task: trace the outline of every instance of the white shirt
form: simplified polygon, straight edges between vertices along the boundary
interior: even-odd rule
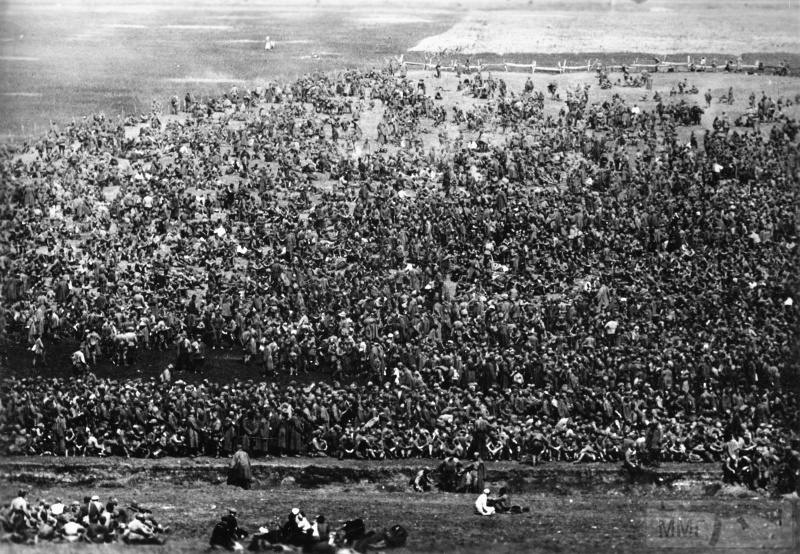
[[[28,504],[25,498],[18,496],[11,501],[10,506],[10,510],[13,514],[13,512],[21,511],[27,513],[28,511]]]
[[[85,529],[81,525],[74,521],[70,521],[65,523],[63,527],[63,531],[65,535],[77,535]]]
[[[485,493],[481,493],[478,497],[475,502],[475,508],[477,512],[481,515],[491,515],[495,513],[494,507],[488,507],[488,497]]]
[[[153,530],[148,525],[137,518],[134,518],[128,525],[128,530],[131,532],[146,535],[152,534]]]
[[[304,532],[312,528],[312,526],[306,517],[300,514],[295,516],[296,523],[299,529]]]

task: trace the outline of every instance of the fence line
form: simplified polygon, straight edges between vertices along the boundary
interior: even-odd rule
[[[539,66],[535,60],[529,64],[510,62],[494,62],[468,66],[451,62],[451,65],[438,65],[439,71],[454,72],[458,69],[462,71],[509,71],[534,73],[539,72],[548,73],[591,72],[601,68],[611,73],[620,72],[625,68],[631,72],[689,72],[693,66],[695,71],[716,72],[726,71],[729,66],[731,71],[737,72],[748,71],[762,71],[770,68],[778,70],[779,66],[766,66],[762,63],[746,64],[739,62],[730,65],[714,66],[707,64],[694,63],[691,57],[687,57],[686,61],[675,62],[667,61],[655,61],[651,63],[640,63],[637,58],[632,64],[605,64],[596,59],[593,63],[590,59],[583,65],[568,65],[568,61],[558,62],[556,66]],[[435,69],[437,64],[429,62],[403,61],[403,65],[408,68]]]

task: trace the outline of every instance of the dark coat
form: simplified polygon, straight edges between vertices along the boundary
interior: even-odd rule
[[[231,460],[228,473],[227,482],[229,485],[240,486],[244,488],[248,488],[252,479],[252,473],[249,455],[243,449],[239,449],[234,454]]]
[[[236,433],[235,426],[230,422],[223,430],[222,445],[223,449],[228,452],[233,452],[236,440]]]

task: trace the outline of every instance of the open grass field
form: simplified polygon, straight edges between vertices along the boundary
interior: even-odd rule
[[[223,460],[58,460],[42,469],[48,459],[10,459],[0,464],[0,498],[9,499],[21,482],[28,484],[31,499],[60,497],[72,499],[97,492],[103,499],[114,496],[125,506],[134,500],[152,509],[160,522],[173,528],[166,547],[151,551],[189,552],[204,551],[212,525],[227,507],[237,508],[241,525],[250,531],[261,525],[273,526],[297,505],[311,515],[323,513],[331,522],[361,517],[370,529],[400,523],[409,530],[408,546],[395,552],[612,552],[673,551],[677,549],[724,552],[736,546],[747,551],[766,549],[790,552],[798,546],[797,499],[766,499],[752,492],[701,485],[719,469],[705,466],[666,466],[659,470],[668,483],[664,485],[629,485],[613,466],[556,464],[532,468],[509,463],[488,464],[488,477],[493,487],[511,483],[514,502],[531,508],[530,513],[483,518],[472,514],[472,495],[409,492],[405,485],[413,462],[388,462],[382,465],[324,459],[285,459],[257,462],[254,472],[257,481],[253,490],[245,491],[224,485]],[[77,547],[50,545],[17,549],[22,552],[101,552],[129,551],[131,547]],[[309,472],[328,477],[311,483],[301,477]],[[689,535],[668,531],[671,521],[677,530],[679,520]],[[105,479],[91,481],[102,470]]]
[[[587,58],[618,62],[654,55],[687,54],[718,56],[720,61],[743,53],[746,60],[800,62],[800,8],[790,0],[702,0],[653,0],[640,5],[628,0],[532,0],[459,0],[426,1],[420,0],[231,0],[223,3],[201,0],[177,3],[148,0],[64,0],[5,0],[0,6],[0,140],[8,141],[40,134],[49,124],[100,111],[113,115],[148,111],[153,98],[165,102],[171,95],[221,93],[235,84],[254,84],[273,79],[291,79],[309,72],[381,66],[391,57],[405,52],[408,58],[421,59],[429,52],[455,51],[488,61],[502,60],[551,65],[567,59],[584,64]],[[266,35],[277,43],[275,51],[263,50]]]
[[[222,3],[200,0],[179,3],[130,0],[104,2],[68,0],[62,3],[21,0],[4,1],[5,12],[0,20],[0,132],[10,135],[28,135],[47,126],[49,120],[62,121],[101,110],[108,114],[148,111],[154,97],[165,103],[171,95],[184,93],[217,94],[236,84],[261,82],[274,79],[293,79],[308,72],[341,70],[346,68],[379,66],[425,37],[448,29],[456,16],[436,8],[419,11],[400,2],[376,5],[374,9],[356,9],[353,3],[266,0],[251,2],[236,0]],[[266,35],[278,44],[274,51],[264,51]]]

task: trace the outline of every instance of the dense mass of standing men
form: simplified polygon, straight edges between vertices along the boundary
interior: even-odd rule
[[[257,455],[309,454],[368,458],[473,456],[496,459],[596,461],[624,459],[628,447],[653,461],[740,461],[746,452],[751,485],[794,488],[798,473],[798,405],[790,389],[797,367],[798,124],[778,103],[761,99],[770,115],[762,124],[742,128],[721,117],[707,130],[686,127],[700,120],[700,107],[666,100],[651,111],[625,102],[618,93],[593,102],[588,85],[547,98],[532,86],[515,93],[494,76],[467,75],[458,84],[466,102],[449,117],[437,95],[401,73],[385,70],[310,76],[209,99],[187,97],[184,116],[123,122],[97,115],[53,130],[21,154],[8,149],[0,156],[1,326],[3,344],[26,344],[36,365],[56,363],[46,353],[55,340],[75,345],[74,378],[5,378],[0,388],[0,439],[7,454],[131,455],[228,455],[240,447]],[[173,380],[201,368],[211,352],[231,348],[262,369],[265,382]],[[158,379],[115,380],[88,373],[105,356],[120,365],[134,365],[143,348],[175,351],[175,364]],[[310,385],[301,377],[310,370],[330,377]],[[298,383],[278,387],[275,376],[296,374]],[[378,113],[377,137],[361,116]]]

